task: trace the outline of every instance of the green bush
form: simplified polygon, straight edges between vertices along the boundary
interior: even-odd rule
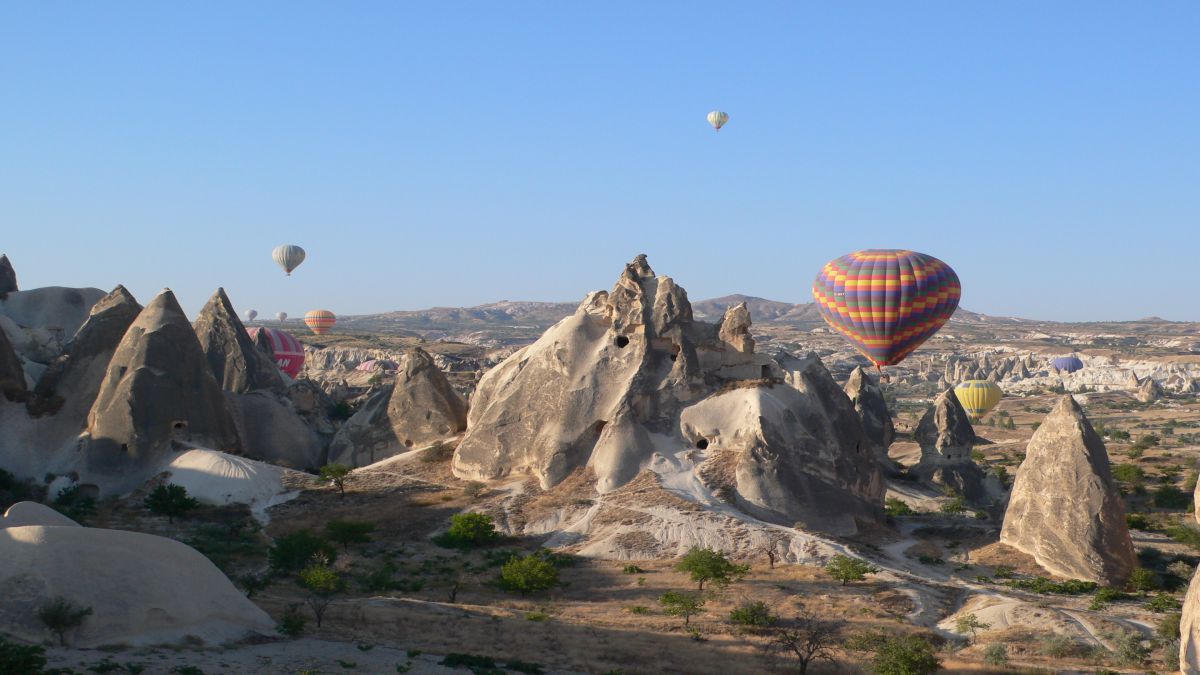
[[[940,511],[947,514],[960,514],[967,510],[968,506],[965,498],[960,495],[954,497],[949,501],[940,505]]]
[[[666,614],[672,616],[683,617],[685,627],[689,625],[691,616],[704,612],[705,600],[700,593],[670,591],[660,596],[660,603],[663,607]]]
[[[66,646],[66,633],[82,625],[87,616],[93,615],[92,607],[78,607],[62,596],[58,596],[39,609],[38,617],[46,627],[59,638],[60,646]]]
[[[44,648],[36,645],[22,645],[11,642],[0,636],[0,673],[26,674],[35,675],[42,673],[47,661]]]
[[[764,601],[756,601],[754,602],[744,602],[730,611],[729,620],[735,625],[748,628],[766,628],[772,626],[778,621],[778,617],[774,616]]]
[[[749,566],[736,564],[729,560],[725,554],[708,548],[694,547],[687,552],[675,567],[677,571],[689,573],[693,582],[698,582],[698,590],[703,590],[705,583],[710,581],[719,586],[724,586],[744,576],[749,570]]]
[[[631,575],[640,574],[644,573],[644,570],[638,566],[634,564],[629,564],[624,566],[622,571],[624,574]]]
[[[879,568],[862,560],[839,554],[833,557],[825,566],[825,572],[844,586],[850,581],[864,581],[866,574],[874,574],[880,572]]]
[[[1144,470],[1139,466],[1130,464],[1117,464],[1112,466],[1112,474],[1114,478],[1120,482],[1135,485],[1140,483],[1144,480],[1145,476]]]
[[[1152,527],[1153,527],[1150,520],[1145,514],[1137,513],[1127,513],[1126,519],[1128,528],[1131,529],[1146,531],[1151,531]]]
[[[371,535],[375,529],[375,524],[364,521],[340,520],[332,520],[325,524],[325,535],[328,540],[341,545],[347,550],[350,544],[363,544],[371,542]]]
[[[1191,505],[1192,498],[1190,494],[1186,493],[1174,485],[1170,484],[1159,486],[1153,493],[1153,504],[1158,508],[1176,510],[1188,509]]]
[[[558,570],[553,564],[536,554],[531,554],[524,556],[514,556],[502,566],[498,583],[501,588],[505,590],[518,592],[523,596],[531,592],[537,592],[551,589],[559,583]]]
[[[96,513],[96,504],[94,499],[84,495],[80,486],[74,485],[60,490],[52,503],[52,507],[72,519],[81,524]]]
[[[917,636],[908,635],[886,639],[876,650],[872,663],[875,672],[879,675],[923,675],[935,673],[941,669],[941,662],[929,641]]]
[[[169,523],[173,523],[174,517],[183,517],[189,512],[201,506],[199,501],[189,496],[186,489],[182,485],[172,484],[160,484],[142,501],[145,508],[157,515],[168,517]]]
[[[277,627],[277,631],[281,634],[287,637],[297,637],[302,634],[307,623],[307,618],[299,611],[299,604],[290,604],[286,609]]]
[[[1200,530],[1188,525],[1181,524],[1167,528],[1166,532],[1171,539],[1195,549],[1200,549]]]
[[[1140,567],[1133,570],[1130,579],[1130,587],[1137,591],[1147,592],[1161,588],[1162,582],[1158,574],[1146,568]]]
[[[1155,613],[1161,613],[1176,612],[1181,609],[1181,604],[1179,600],[1169,594],[1163,593],[1158,593],[1146,604],[1146,608]]]
[[[451,548],[475,548],[496,542],[500,537],[491,516],[486,514],[472,512],[452,515],[449,530],[435,539],[439,545]]]
[[[984,661],[989,665],[997,667],[1004,667],[1008,665],[1009,661],[1007,652],[1007,648],[1004,644],[996,643],[988,646],[984,652]]]
[[[1166,640],[1179,640],[1181,636],[1181,612],[1173,612],[1166,615],[1157,622],[1155,629],[1156,635]]]
[[[916,515],[916,513],[905,501],[892,497],[885,500],[885,511],[888,516],[899,517]]]
[[[1098,585],[1094,582],[1078,580],[1070,580],[1062,582],[1055,582],[1043,577],[1034,577],[1029,579],[1017,579],[1009,581],[1006,585],[1015,589],[1028,591],[1040,594],[1081,595],[1090,593],[1096,589]]]
[[[277,573],[300,570],[318,557],[332,562],[337,556],[336,548],[323,538],[306,529],[301,529],[278,538],[268,551],[268,560],[270,568]]]

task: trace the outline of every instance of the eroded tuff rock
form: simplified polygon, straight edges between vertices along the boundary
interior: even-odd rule
[[[894,425],[881,389],[876,381],[869,376],[861,367],[855,367],[843,389],[852,402],[856,412],[861,420],[866,436],[872,444],[876,457],[882,461],[888,462],[887,450],[894,438]]]
[[[1137,389],[1134,395],[1139,402],[1146,403],[1151,403],[1162,398],[1164,394],[1163,388],[1158,382],[1148,376],[1140,385]]]
[[[259,460],[298,470],[312,471],[325,464],[325,442],[298,411],[289,397],[264,389],[241,394],[226,392],[229,411],[235,423],[243,454],[247,458]]]
[[[109,363],[107,372],[90,412],[84,451],[83,482],[95,482],[107,493],[121,493],[138,486],[164,463],[175,450],[197,446],[239,453],[241,446],[221,389],[214,378],[193,329],[171,291],[164,290],[145,307],[127,331]]]
[[[1182,615],[1180,623],[1180,640],[1179,657],[1180,671],[1185,674],[1192,675],[1200,672],[1200,572],[1196,572],[1193,576],[1188,588],[1182,610]]]
[[[723,316],[718,335],[721,340],[731,345],[738,351],[744,353],[753,353],[755,344],[749,330],[751,323],[751,317],[745,301],[728,308]]]
[[[67,345],[64,354],[52,362],[38,382],[28,406],[30,413],[36,416],[48,413],[60,415],[71,423],[77,433],[86,425],[86,417],[104,379],[108,364],[126,332],[143,308],[123,286],[118,286],[92,306],[89,316]]]
[[[1062,397],[1031,438],[1012,491],[1001,534],[1001,542],[1034,556],[1039,565],[1056,575],[1093,581],[1106,585],[1121,586],[1137,564],[1125,519],[1125,508],[1111,473],[1106,448],[1075,400],[1068,395]]]
[[[227,391],[242,394],[255,390],[266,389],[282,392],[284,387],[281,375],[273,361],[256,348],[245,329],[223,288],[218,288],[199,314],[194,327],[204,356],[219,384]]]
[[[876,519],[882,499],[882,480],[852,404],[823,367],[798,358],[790,369],[753,350],[748,319],[736,307],[728,310],[720,326],[694,320],[686,292],[667,277],[656,276],[643,255],[628,264],[611,292],[589,293],[574,314],[552,327],[536,342],[520,350],[484,375],[473,397],[467,431],[454,456],[453,471],[463,478],[496,479],[515,472],[533,474],[547,490],[584,466],[592,469],[600,492],[615,490],[649,468],[665,480],[677,479],[693,486],[698,471],[706,488],[764,518],[789,524],[801,519],[816,530],[853,531],[855,518]],[[848,517],[813,518],[822,500],[841,507]]]
[[[7,255],[0,254],[0,297],[10,292],[19,290],[15,271]]]
[[[413,447],[418,447],[462,432],[467,426],[467,405],[454,389],[428,353],[418,347],[407,351],[393,385],[374,394],[354,416],[344,424],[334,439],[330,451],[330,461],[351,466],[364,466],[381,460]]]
[[[27,395],[26,376],[20,359],[17,355],[5,332],[0,329],[0,395],[9,401],[24,401]]]
[[[976,506],[990,508],[1003,500],[1005,490],[1003,484],[993,475],[985,472],[975,462],[971,455],[976,438],[968,415],[951,388],[938,395],[919,423],[913,438],[921,445],[921,460],[910,469],[910,474],[927,483],[952,489]]]

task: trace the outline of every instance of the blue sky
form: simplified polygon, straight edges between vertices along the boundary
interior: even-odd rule
[[[857,3],[547,2],[7,3],[0,8],[0,249],[11,256],[24,285],[128,286],[142,301],[169,285],[192,313],[221,285],[239,307],[270,313],[323,307],[345,314],[522,299],[577,300],[588,290],[610,287],[626,261],[641,251],[698,299],[737,292],[794,302],[809,301],[811,281],[824,261],[863,247],[904,247],[936,255],[956,268],[964,284],[963,306],[987,313],[1058,319],[1200,318],[1195,269],[1200,265],[1200,4],[1192,2]],[[310,259],[289,279],[270,262],[270,249],[285,241],[306,247]],[[703,120],[714,107],[729,111],[731,122],[718,135]]]

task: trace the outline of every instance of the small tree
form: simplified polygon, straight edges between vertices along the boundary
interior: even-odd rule
[[[313,611],[318,629],[322,624],[323,617],[334,595],[341,591],[344,587],[344,582],[335,570],[329,567],[327,559],[319,559],[299,573],[299,582],[309,593],[306,602]]]
[[[502,566],[499,581],[499,585],[506,590],[519,592],[523,598],[527,593],[548,590],[558,584],[558,571],[553,564],[535,553],[523,556],[513,556]]]
[[[199,501],[189,496],[186,489],[182,485],[172,484],[159,484],[143,501],[145,508],[157,515],[168,517],[169,523],[173,523],[174,517],[183,517],[190,511],[200,506]]]
[[[876,651],[873,661],[874,672],[880,675],[929,675],[941,669],[941,663],[934,650],[933,646],[926,640],[916,636],[910,635],[885,639]]]
[[[307,621],[299,610],[299,604],[289,604],[286,609],[277,627],[277,631],[281,634],[288,637],[297,637],[302,634]]]
[[[58,636],[61,646],[66,646],[66,633],[82,625],[83,621],[94,612],[90,607],[80,608],[61,596],[57,596],[39,610],[38,616],[43,623],[50,631]]]
[[[729,560],[724,553],[707,548],[693,547],[674,568],[678,571],[689,573],[693,582],[698,582],[698,590],[703,590],[706,582],[710,581],[719,586],[724,586],[744,576],[749,570],[748,565],[738,565]]]
[[[982,622],[973,612],[957,617],[955,624],[955,631],[960,634],[965,635],[969,632],[973,641],[976,637],[979,630],[988,630],[992,625]]]
[[[325,526],[325,535],[329,540],[342,546],[347,551],[350,544],[363,544],[371,542],[371,535],[375,529],[375,524],[363,521],[339,520],[331,520]]]
[[[878,573],[881,569],[862,560],[839,554],[833,557],[825,566],[825,571],[834,579],[840,581],[842,586],[852,581],[861,581],[865,579],[865,575]]]
[[[704,612],[705,600],[700,593],[670,591],[660,596],[660,603],[667,615],[680,617],[684,618],[684,627],[690,625],[690,617]]]
[[[476,547],[492,543],[499,539],[499,534],[496,529],[492,517],[486,514],[472,512],[452,515],[450,519],[451,523],[447,532],[436,539],[437,543],[445,546],[467,548]]]
[[[20,645],[6,640],[0,636],[0,673],[43,673],[47,662],[44,647],[37,645]]]
[[[1006,667],[1009,663],[1006,645],[999,643],[988,645],[984,652],[984,661],[989,665],[999,667]]]
[[[320,476],[321,480],[328,482],[335,486],[339,491],[340,496],[344,499],[345,491],[345,486],[351,472],[351,467],[341,464],[333,463],[321,467],[320,472]]]
[[[303,568],[315,558],[320,558],[331,562],[336,556],[336,548],[319,536],[304,528],[279,537],[268,550],[268,562],[273,572],[288,572]]]
[[[812,663],[818,660],[833,661],[833,652],[840,644],[843,631],[846,625],[844,621],[821,619],[805,607],[795,618],[778,624],[771,629],[771,639],[768,649],[795,659],[798,672],[804,675]]]
[[[774,616],[765,602],[761,601],[744,602],[730,611],[729,621],[747,631],[756,631],[768,628],[778,622],[778,617]]]

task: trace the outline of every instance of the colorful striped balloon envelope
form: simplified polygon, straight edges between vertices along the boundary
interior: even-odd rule
[[[305,313],[304,321],[313,333],[319,335],[323,335],[329,332],[336,323],[336,317],[331,311],[325,310],[312,310]]]
[[[291,378],[297,377],[303,366],[305,358],[302,344],[294,337],[282,330],[262,327],[251,327],[246,330],[252,340],[257,340],[260,331],[264,332],[272,347],[274,359],[281,370]]]
[[[832,260],[824,266],[813,285],[813,295],[820,313],[827,323],[841,334],[877,367],[899,363],[946,323],[957,308],[961,293],[959,279],[951,267],[937,258],[913,250],[861,250]]]

